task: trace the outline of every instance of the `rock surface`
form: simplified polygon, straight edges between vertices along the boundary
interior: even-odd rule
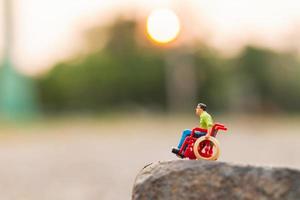
[[[170,161],[154,163],[144,167],[136,178],[132,195],[132,200],[166,200],[170,199],[175,200],[182,200],[186,199],[193,200],[218,200],[223,199],[233,200],[237,199],[250,200],[263,200],[267,199],[276,200],[300,200],[300,171],[284,168],[271,168],[247,166],[236,166],[220,162],[206,161],[178,160],[176,161]]]

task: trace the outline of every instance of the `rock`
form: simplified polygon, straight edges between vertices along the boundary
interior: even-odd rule
[[[141,172],[137,175],[134,186],[132,196],[132,200],[166,200],[170,199],[175,200],[183,200],[187,199],[192,200],[222,200],[226,199],[231,200],[239,199],[246,200],[264,200],[268,199],[273,200],[300,200],[300,171],[284,168],[273,168],[246,166],[239,166],[213,161],[185,160],[178,160],[176,161],[170,161],[154,163],[144,167]]]

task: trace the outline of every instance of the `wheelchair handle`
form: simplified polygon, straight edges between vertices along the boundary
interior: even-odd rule
[[[225,127],[225,125],[219,123],[215,123],[212,128],[211,131],[212,132],[208,134],[211,135],[209,136],[216,135],[216,133],[220,130],[227,131],[227,127]],[[196,127],[192,129],[192,131],[191,136],[193,137],[195,136],[195,132],[197,131],[207,133],[207,129],[199,128],[200,127]]]

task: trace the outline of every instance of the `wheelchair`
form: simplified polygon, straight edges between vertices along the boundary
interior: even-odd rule
[[[198,137],[196,135],[197,132],[203,132],[207,133],[207,131],[208,130],[197,127],[193,129],[190,136],[186,137],[183,144],[179,150],[179,154],[182,155],[182,158],[187,158],[191,160],[201,159],[208,160],[216,160],[219,158],[220,152],[220,146],[218,141],[216,138],[216,136],[219,130],[226,131],[227,131],[227,129],[224,125],[219,123],[215,123],[212,128],[208,138],[204,136]]]

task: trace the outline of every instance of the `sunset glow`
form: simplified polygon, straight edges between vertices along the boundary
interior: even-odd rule
[[[174,12],[170,10],[166,9],[160,9],[158,10],[154,10],[149,16],[147,22],[147,32],[151,38],[155,41],[159,43],[167,43],[172,41],[176,38],[180,31],[180,23],[178,18]]]
[[[183,39],[187,37],[192,38],[199,35],[200,40],[226,54],[231,54],[239,51],[244,46],[248,44],[258,44],[269,48],[283,50],[293,47],[300,50],[300,45],[294,41],[299,41],[298,37],[300,16],[300,1],[294,0],[277,1],[265,0],[254,0],[250,1],[244,0],[214,0],[210,1],[196,0],[190,0],[187,4],[189,9],[183,8],[179,5],[173,4],[171,0],[155,0],[151,1],[141,0],[122,1],[118,0],[105,1],[99,0],[88,1],[84,0],[25,0],[14,0],[15,25],[14,57],[15,66],[26,74],[35,74],[48,70],[56,63],[73,55],[81,52],[84,40],[83,32],[94,25],[101,26],[106,24],[125,10],[138,18],[145,18],[150,11],[156,8],[169,7],[175,8],[181,18],[180,21],[172,10],[164,10],[161,15],[158,9],[154,10],[148,19],[146,31],[149,38],[158,43],[166,43],[174,40],[180,32]],[[3,35],[4,29],[3,20],[0,20],[0,59],[3,55]],[[0,0],[0,17],[3,13],[2,8],[3,0]],[[184,12],[191,15],[190,19]],[[204,33],[207,29],[208,34]],[[168,19],[173,22],[169,23]]]

